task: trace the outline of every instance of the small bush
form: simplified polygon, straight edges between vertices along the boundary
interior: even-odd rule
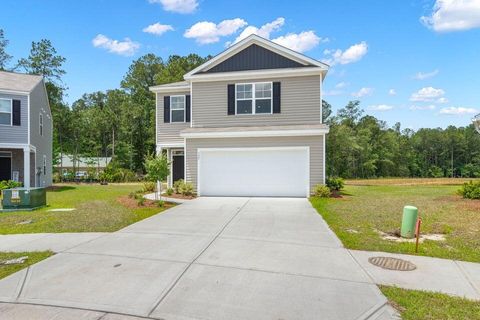
[[[459,194],[463,196],[463,198],[470,199],[480,199],[480,181],[471,181],[464,183],[464,184],[458,192]]]
[[[331,196],[331,193],[330,188],[325,185],[321,185],[319,184],[314,187],[313,192],[314,196],[320,197],[323,198],[327,198]]]
[[[144,193],[149,192],[154,192],[156,187],[156,183],[154,182],[145,182],[144,181],[142,190]]]
[[[159,201],[156,201],[157,206],[161,208],[163,208],[165,204],[166,203],[162,200],[157,200]]]
[[[173,185],[173,189],[175,193],[179,194],[181,193],[181,189],[182,189],[185,182],[183,179],[181,179],[176,181],[175,181]]]
[[[17,182],[12,180],[2,180],[4,181],[0,181],[0,191],[6,189],[10,189],[20,187],[22,186],[22,184],[21,182]]]
[[[128,197],[132,199],[135,198],[136,198],[136,193],[134,192],[130,192],[128,196]]]
[[[330,177],[332,178],[327,178],[326,182],[326,186],[333,192],[334,191],[341,191],[344,187],[344,181],[342,178],[336,177]]]
[[[145,202],[145,198],[144,197],[141,197],[137,198],[137,203],[139,206],[143,206]]]
[[[174,191],[173,188],[167,188],[166,193],[169,197],[170,196],[172,195]]]
[[[182,186],[180,191],[182,195],[186,196],[190,196],[193,195],[193,184],[189,182],[184,182]]]

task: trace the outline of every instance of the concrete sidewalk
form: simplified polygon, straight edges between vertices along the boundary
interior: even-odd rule
[[[86,242],[91,241],[105,235],[110,233],[35,233],[31,234],[0,235],[0,252],[18,252],[41,251],[47,251],[49,250],[57,253],[65,251]]]
[[[123,315],[162,319],[314,319],[321,315],[322,319],[396,319],[395,313],[377,287],[312,207],[307,199],[237,198],[199,198],[129,226],[118,232],[107,234],[68,249],[0,281],[0,302],[4,302],[2,316],[8,313],[10,319],[19,319],[33,305],[47,315],[37,318],[42,320],[54,318],[51,314],[82,311],[73,318],[80,319],[119,319]]]

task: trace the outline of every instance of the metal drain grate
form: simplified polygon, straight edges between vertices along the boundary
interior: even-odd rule
[[[416,269],[416,266],[412,263],[408,261],[396,258],[388,257],[372,257],[368,259],[369,262],[374,265],[380,267],[384,269],[400,271],[411,271]]]

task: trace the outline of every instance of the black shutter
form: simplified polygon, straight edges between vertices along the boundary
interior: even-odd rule
[[[170,96],[164,96],[164,123],[170,123]]]
[[[281,87],[280,82],[273,82],[273,113],[280,113],[281,109]]]
[[[228,110],[227,114],[230,115],[235,115],[235,85],[233,84],[228,84],[227,88],[228,96]]]
[[[20,126],[21,124],[21,101],[19,100],[13,100],[12,104],[13,106],[13,110],[12,120],[13,118],[12,124],[15,126]]]
[[[186,95],[185,98],[186,99],[185,104],[185,122],[190,122],[191,106],[191,97],[190,95]]]

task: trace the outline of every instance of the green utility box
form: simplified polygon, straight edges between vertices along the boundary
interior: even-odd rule
[[[13,189],[6,189],[2,191],[2,206],[3,210],[7,211],[14,210],[32,210],[46,205],[46,188],[15,188]]]
[[[403,210],[403,215],[401,229],[401,236],[405,238],[411,238],[415,237],[415,232],[416,224],[418,216],[418,210],[416,207],[412,206],[405,206]]]

